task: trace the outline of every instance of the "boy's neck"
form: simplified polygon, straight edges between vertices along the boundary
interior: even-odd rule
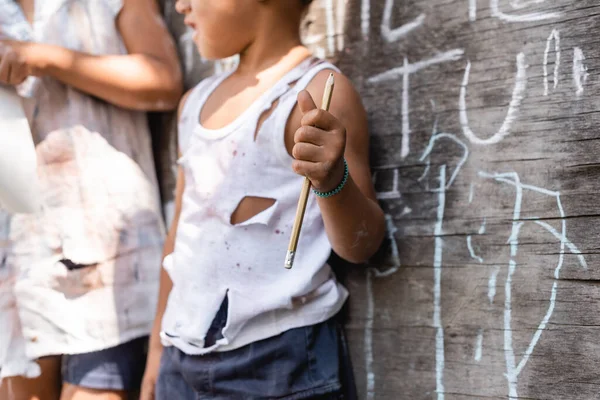
[[[287,32],[280,27],[274,31],[265,30],[259,33],[256,38],[240,55],[237,73],[244,75],[251,75],[256,76],[276,65],[283,62],[288,63],[294,63],[306,58],[310,55],[310,51],[302,45],[300,34],[296,31],[289,31]]]

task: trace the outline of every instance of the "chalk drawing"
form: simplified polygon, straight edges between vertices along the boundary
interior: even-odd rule
[[[433,265],[434,271],[434,297],[433,320],[433,326],[436,330],[435,361],[436,359],[436,386],[437,400],[444,400],[444,379],[443,381],[445,359],[444,336],[444,330],[442,322],[441,297],[442,265],[443,241],[442,235],[443,233],[443,222],[445,210],[445,196],[447,184],[446,179],[446,164],[440,167],[437,216],[434,232],[435,239],[434,250],[434,261]]]
[[[392,267],[382,272],[377,268],[371,268],[367,270],[366,290],[367,302],[367,319],[365,327],[364,341],[365,351],[365,368],[367,376],[367,399],[373,400],[375,396],[375,382],[376,376],[373,370],[373,342],[372,338],[373,332],[374,305],[373,288],[373,278],[383,278],[391,276],[398,271],[401,265],[397,240],[395,236],[397,229],[391,215],[385,214],[387,233],[391,248],[392,256]],[[411,212],[410,208],[406,207],[402,214]]]
[[[365,325],[364,341],[365,349],[365,367],[367,378],[367,400],[374,400],[375,396],[375,375],[373,369],[373,340],[372,336],[373,332],[374,306],[374,302],[372,284],[372,276],[373,274],[371,269],[367,269],[366,283],[367,299],[367,319]]]
[[[492,272],[488,281],[488,298],[491,306],[491,304],[493,304],[496,293],[496,288],[497,276],[499,272],[499,268],[497,266]]]
[[[483,235],[486,231],[487,220],[485,217],[480,228],[478,232],[479,235]]]
[[[521,9],[527,7],[531,5],[540,4],[545,2],[545,0],[511,0],[510,3],[513,9]]]
[[[459,112],[460,122],[464,135],[468,138],[471,143],[479,145],[489,145],[498,143],[506,136],[510,133],[512,125],[518,116],[520,106],[525,94],[527,78],[526,73],[527,66],[525,63],[525,54],[520,52],[517,56],[517,72],[511,101],[510,102],[507,114],[499,130],[493,135],[486,139],[481,139],[470,129],[468,119],[466,101],[466,94],[469,78],[471,63],[467,63],[463,80],[460,91],[459,102]]]
[[[516,191],[511,234],[509,240],[511,257],[509,263],[509,267],[505,287],[504,324],[504,348],[506,367],[506,375],[509,391],[509,397],[517,397],[518,377],[526,365],[550,319],[554,311],[557,293],[558,281],[553,282],[548,308],[544,317],[538,326],[521,361],[517,365],[512,343],[513,337],[511,324],[512,290],[512,279],[517,267],[516,257],[519,243],[519,232],[525,223],[534,223],[543,228],[560,241],[560,252],[558,263],[554,273],[554,278],[558,280],[564,260],[565,249],[568,248],[571,253],[577,256],[579,263],[583,268],[587,268],[587,264],[582,254],[572,242],[566,236],[566,217],[562,204],[560,192],[521,183],[519,175],[513,172],[494,174],[480,172],[479,176],[491,179],[513,186]],[[561,224],[561,232],[557,231],[553,226],[534,217],[524,218],[520,215],[523,199],[523,194],[526,190],[546,195],[555,198]],[[489,295],[491,303],[494,297]],[[490,277],[490,294],[492,285]]]
[[[479,256],[476,255],[472,244],[472,235],[468,235],[466,241],[467,239],[467,245],[471,258],[475,259],[476,260],[480,263],[483,263],[484,259]]]
[[[562,15],[558,12],[537,12],[525,14],[517,15],[507,14],[500,11],[499,6],[499,0],[490,0],[490,5],[491,15],[503,21],[508,22],[531,22],[540,21],[558,18]]]
[[[429,166],[430,162],[430,156],[436,142],[441,139],[448,139],[454,142],[463,148],[463,154],[457,165],[454,169],[450,178],[447,183],[446,189],[450,187],[453,184],[461,169],[464,165],[467,160],[469,155],[469,151],[468,146],[454,135],[449,133],[435,133],[435,131],[430,140],[428,145],[421,156],[419,160],[420,162],[427,160],[425,164]]]
[[[469,19],[471,22],[476,21],[477,17],[477,0],[469,0],[469,9],[468,7],[469,15]]]
[[[337,5],[336,18],[337,22],[336,29],[337,47],[337,51],[343,51],[345,46],[345,22],[346,8],[346,4],[345,0],[337,0]]]
[[[425,19],[425,14],[421,14],[412,21],[397,28],[391,28],[392,13],[395,0],[386,0],[381,26],[381,35],[384,40],[389,43],[397,41],[415,29],[422,25]]]
[[[376,192],[377,199],[384,200],[396,200],[401,198],[401,194],[398,188],[399,184],[399,172],[396,167],[393,171],[393,178],[392,189],[388,191],[380,192]],[[373,182],[376,183],[378,176],[378,171],[375,171],[373,175]],[[385,169],[385,167],[380,167],[379,170]]]
[[[371,19],[370,10],[370,0],[362,0],[361,5],[361,29],[363,38],[366,42],[369,36],[370,30],[370,17]]]
[[[402,77],[403,82],[402,99],[402,141],[400,154],[403,159],[407,157],[410,152],[410,119],[409,114],[410,110],[409,87],[409,79],[410,75],[430,66],[442,63],[458,60],[463,56],[465,50],[460,49],[456,49],[439,54],[429,59],[410,64],[405,56],[404,63],[402,67],[393,68],[383,73],[374,76],[368,79],[367,82],[373,84],[385,82],[389,80],[393,80]]]
[[[385,217],[386,221],[387,233],[391,248],[392,256],[392,267],[384,271],[381,271],[377,268],[373,268],[373,272],[375,277],[379,278],[391,276],[398,271],[401,265],[399,253],[399,249],[397,241],[395,235],[397,232],[397,228],[394,223],[392,215],[386,214]]]
[[[583,86],[586,82],[589,75],[587,71],[587,67],[582,63],[585,59],[583,52],[579,47],[574,47],[573,66],[572,71],[573,77],[573,81],[576,88],[576,92],[577,96],[583,95],[584,90]]]
[[[406,64],[400,67],[396,67],[384,72],[371,77],[367,79],[367,82],[372,84],[385,82],[391,80],[395,80],[406,74],[412,74],[431,66],[438,64],[460,60],[464,54],[464,49],[454,49],[452,50],[437,54],[431,58],[410,64]]]
[[[551,33],[547,40],[544,54],[543,63],[544,89],[544,95],[547,96],[549,91],[548,84],[548,57],[551,47],[552,40],[554,41],[555,61],[553,84],[554,89],[556,89],[558,85],[559,77],[560,58],[561,54],[560,43],[560,35],[558,30],[554,29]]]
[[[475,187],[474,183],[471,183],[470,185],[469,192],[469,196],[468,201],[470,205],[473,201],[474,197],[474,191]]]
[[[329,54],[335,54],[335,42],[336,30],[334,18],[334,3],[333,5],[334,0],[325,0],[325,10],[327,35],[327,40],[328,50]]]
[[[482,357],[483,337],[483,329],[479,329],[476,341],[475,348],[474,361],[479,362],[480,361]]]

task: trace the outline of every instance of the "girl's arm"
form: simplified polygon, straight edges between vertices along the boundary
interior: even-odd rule
[[[45,75],[50,76],[82,91],[124,108],[147,111],[154,110],[170,110],[176,107],[182,92],[181,74],[177,52],[172,39],[163,21],[156,0],[124,0],[123,8],[115,21],[129,54],[125,55],[91,55],[48,44],[12,41],[0,41],[0,83],[17,84],[21,82],[29,75]]]
[[[173,284],[167,271],[162,266],[160,269],[160,286],[156,314],[150,338],[148,355],[145,372],[142,384],[140,400],[154,400],[154,389],[159,370],[161,356],[163,349],[160,337],[163,316],[165,311],[169,295],[172,289]],[[174,216],[165,241],[161,260],[174,251],[177,229],[182,207],[182,199],[185,186],[185,182],[184,173],[182,167],[178,167],[175,198],[175,209]],[[178,119],[185,103],[190,92],[188,92],[181,99],[178,112]]]
[[[385,218],[382,210],[377,202],[369,165],[369,140],[367,116],[359,96],[348,79],[342,75],[335,73],[335,86],[329,113],[318,109],[313,98],[320,103],[330,71],[323,71],[316,76],[305,91],[301,92],[298,98],[298,104],[289,121],[286,136],[292,138],[292,142],[287,145],[292,148],[292,154],[296,159],[292,167],[298,174],[308,176],[316,190],[325,192],[335,189],[344,177],[344,157],[349,167],[350,176],[342,191],[328,198],[317,198],[329,239],[336,254],[350,262],[359,263],[367,261],[377,250],[381,244],[385,233]]]

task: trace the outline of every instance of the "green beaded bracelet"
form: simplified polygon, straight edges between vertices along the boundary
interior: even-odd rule
[[[349,177],[349,171],[347,163],[345,159],[343,160],[344,164],[344,175],[342,180],[340,184],[334,189],[330,191],[326,192],[321,192],[314,189],[313,188],[313,193],[319,197],[324,198],[332,197],[333,196],[337,194],[343,189],[347,182]]]

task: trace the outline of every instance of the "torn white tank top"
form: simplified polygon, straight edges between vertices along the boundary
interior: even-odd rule
[[[28,96],[25,105],[35,142],[44,207],[41,212],[31,215],[10,215],[0,210],[0,359],[1,375],[25,373],[26,361],[53,354],[91,352],[107,348],[149,333],[152,323],[158,286],[157,277],[164,233],[153,160],[150,134],[145,113],[122,109],[47,77],[29,80],[27,88],[21,87],[20,93]],[[34,24],[29,25],[16,1],[0,0],[0,37],[48,43],[96,55],[127,54],[115,20],[122,7],[122,0],[35,0]],[[62,259],[87,267],[68,271]]]
[[[174,345],[187,354],[203,354],[213,351],[227,351],[279,334],[290,329],[314,324],[327,320],[338,312],[347,298],[347,291],[336,280],[327,262],[331,249],[320,211],[314,196],[308,202],[294,266],[290,271],[283,267],[303,179],[293,172],[284,141],[286,123],[296,103],[297,95],[322,70],[336,68],[330,64],[309,59],[293,69],[228,126],[215,130],[205,129],[199,122],[200,112],[210,94],[228,77],[230,73],[218,75],[199,84],[191,93],[182,112],[179,124],[180,163],[185,173],[185,187],[174,252],[165,259],[164,266],[173,281],[173,287],[163,319],[161,337],[165,345]],[[276,200],[274,205],[243,223],[231,225],[231,215],[245,197],[256,197]],[[226,295],[228,299],[228,319],[216,344],[205,347],[204,338]],[[275,108],[256,133],[259,117],[274,104]]]

